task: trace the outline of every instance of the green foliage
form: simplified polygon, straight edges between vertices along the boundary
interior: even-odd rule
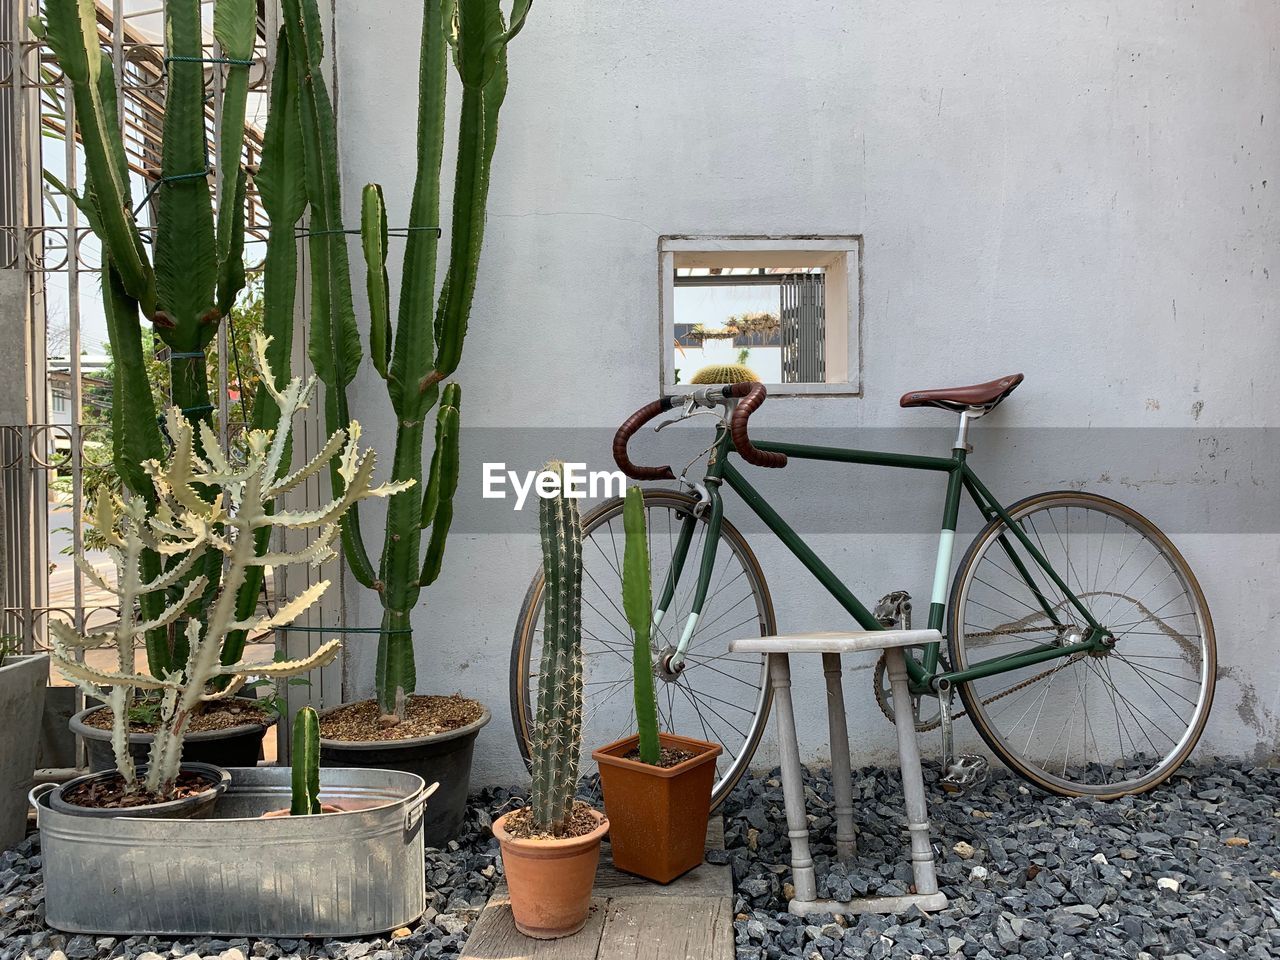
[[[561,476],[561,490],[557,496],[540,498],[539,513],[545,583],[543,608],[544,633],[532,743],[532,782],[531,807],[538,830],[556,835],[561,834],[571,813],[577,781],[582,729],[583,671],[581,641],[582,532],[576,499],[566,496],[563,487],[564,464],[552,461],[543,469]]]
[[[290,814],[294,816],[318,814],[322,811],[319,796],[319,767],[320,737],[318,716],[315,710],[308,706],[299,710],[294,718],[291,763],[291,803]]]
[[[641,762],[656,765],[660,759],[660,748],[657,709],[651,649],[652,605],[649,556],[646,527],[646,517],[642,490],[636,485],[627,490],[623,513],[625,538],[622,578],[624,611],[633,633],[633,691],[639,738],[638,748]]]
[[[417,167],[407,229],[398,306],[393,329],[387,263],[389,234],[381,186],[366,185],[361,206],[361,236],[371,317],[369,347],[373,366],[385,381],[397,428],[392,481],[419,483],[411,492],[391,498],[381,554],[376,570],[360,533],[359,512],[348,513],[343,529],[343,548],[352,574],[359,583],[377,591],[384,610],[376,676],[379,705],[387,718],[403,719],[404,703],[417,686],[410,619],[423,587],[435,581],[440,572],[457,481],[460,422],[457,385],[440,386],[458,367],[475,291],[499,111],[507,90],[506,46],[524,24],[530,0],[514,0],[509,26],[498,0],[423,0],[417,127]],[[284,0],[287,41],[301,81],[297,108],[302,134],[302,165],[311,217],[312,317],[310,356],[327,389],[326,415],[330,424],[346,420],[346,389],[363,356],[355,328],[338,178],[336,123],[324,79],[323,48],[316,0]],[[462,87],[450,223],[450,255],[438,298],[437,287],[442,160],[446,135],[445,97],[450,53]],[[425,472],[425,430],[436,405],[434,454]]]
[[[135,220],[111,59],[101,48],[96,0],[45,0],[44,19],[32,20],[33,33],[44,39],[70,85],[78,138],[84,150],[86,190],[81,197],[45,177],[77,204],[102,243],[104,308],[113,363],[111,440],[115,475],[127,490],[155,505],[155,490],[140,465],[161,455],[165,444],[156,411],[171,402],[197,420],[213,424],[206,353],[246,283],[243,259],[246,170],[242,164],[249,67],[257,32],[257,4],[250,0],[215,0],[212,31],[227,62],[223,82],[212,91],[221,128],[218,153],[210,170],[201,0],[164,0],[166,75],[159,180],[153,187],[157,230],[149,253]],[[300,198],[289,217],[290,178],[284,167],[297,164],[297,138],[283,125],[269,121],[263,156],[263,196],[273,200],[267,270],[280,274],[277,282],[267,281],[264,327],[274,338],[273,362],[287,376],[290,352],[294,278],[293,228],[302,213]],[[171,642],[159,632],[146,638],[150,670],[159,677],[184,668],[183,641]],[[167,397],[156,398],[144,318],[172,352]],[[218,557],[211,550],[205,559],[210,595],[190,598],[194,608],[208,601],[218,577]],[[240,608],[252,611],[261,585],[260,570],[247,577]],[[173,596],[145,596],[140,599],[145,616],[155,619]],[[270,430],[276,423],[268,403],[255,402],[256,426]],[[160,557],[144,552],[141,562],[152,580],[163,567]],[[273,112],[291,101],[287,82],[273,97]],[[221,198],[215,221],[209,174],[219,181]],[[279,240],[287,231],[289,251]]]
[[[705,366],[696,372],[691,379],[689,383],[702,385],[733,384],[743,382],[759,382],[759,377],[746,366],[734,364],[713,364]]]

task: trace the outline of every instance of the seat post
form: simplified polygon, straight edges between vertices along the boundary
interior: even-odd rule
[[[963,450],[968,454],[974,450],[968,438],[970,423],[986,414],[988,410],[982,407],[968,407],[961,410],[959,414],[959,422],[957,436],[953,446],[953,450]]]

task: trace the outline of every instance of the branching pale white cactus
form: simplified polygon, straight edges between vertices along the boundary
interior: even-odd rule
[[[295,379],[279,391],[265,355],[268,340],[258,337],[253,345],[263,384],[280,408],[280,429],[250,431],[241,458],[226,454],[205,422],[199,424],[204,454],[197,454],[193,427],[175,406],[167,412],[167,427],[173,446],[168,461],[144,463],[158,498],[151,516],[141,497],[123,501],[101,488],[93,522],[117,568],[117,580],[113,585],[80,556],[75,563],[98,587],[119,597],[120,619],[108,630],[80,635],[68,623],[51,622],[53,658],[69,679],[90,695],[107,701],[113,715],[112,740],[117,766],[129,789],[165,796],[171,792],[177,778],[187,723],[202,704],[234,695],[251,676],[285,679],[327,664],[336,657],[341,642],[333,639],[302,660],[268,663],[221,663],[223,644],[233,631],[259,632],[289,624],[318,600],[330,583],[321,581],[279,604],[277,611],[245,620],[236,619],[236,598],[248,570],[257,566],[318,565],[336,556],[332,546],[343,514],[360,499],[396,494],[413,483],[372,486],[375,453],[359,449],[359,423],[334,433],[321,451],[297,472],[279,478],[294,417],[307,406],[316,384]],[[224,554],[223,574],[207,607],[185,627],[190,654],[183,670],[159,678],[138,671],[134,648],[150,629],[168,626],[187,614],[189,605],[205,592],[208,580],[201,574],[186,579],[208,548]],[[150,753],[145,780],[139,780],[127,743],[129,709],[139,692],[160,696],[159,724]],[[274,499],[324,470],[336,457],[343,488],[333,499],[313,510],[270,512]],[[313,543],[297,551],[255,551],[255,534],[265,528],[319,531]],[[119,653],[115,670],[95,669],[77,659],[77,651],[113,644]],[[138,617],[138,598],[162,589],[178,593],[157,617],[144,621]],[[168,558],[163,574],[144,581],[140,562],[147,548]]]

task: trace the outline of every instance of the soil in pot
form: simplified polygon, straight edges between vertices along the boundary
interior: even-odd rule
[[[99,772],[76,778],[53,790],[49,797],[50,806],[61,812],[78,816],[93,817],[194,818],[204,818],[210,815],[217,800],[230,784],[230,774],[224,769],[208,764],[184,763],[180,769],[174,794],[164,797],[145,792],[125,793],[123,778],[115,771]],[[146,766],[140,766],[137,771],[140,778],[145,776]]]
[[[553,939],[573,935],[584,927],[589,914],[592,889],[599,860],[601,842],[610,825],[605,815],[580,802],[575,807],[571,828],[565,836],[551,837],[535,830],[528,808],[515,811],[496,820],[492,830],[499,841],[515,924],[522,934],[538,939]]]
[[[448,696],[411,696],[406,703],[406,719],[398,723],[383,716],[376,700],[370,699],[340,706],[324,713],[320,720],[320,731],[322,738],[347,742],[364,742],[412,739],[445,733],[470,725],[487,713],[485,707],[477,701],[456,694]]]
[[[605,808],[611,821],[610,841],[613,863],[618,869],[664,884],[699,866],[704,860],[706,827],[716,770],[715,761],[723,749],[719,744],[660,733],[660,763],[650,766],[639,761],[638,737],[633,735],[592,752],[599,768]]]
[[[429,784],[440,784],[425,810],[423,822],[424,845],[440,849],[457,836],[465,817],[475,739],[492,716],[481,703],[461,696],[411,696],[406,703],[406,720],[400,723],[386,723],[374,699],[348,704],[320,713],[321,766],[391,769],[419,775]]]
[[[193,797],[209,789],[210,783],[206,777],[194,771],[183,771],[178,777],[173,794],[166,797],[144,791],[126,793],[124,779],[118,774],[111,777],[85,779],[70,789],[62,792],[61,796],[64,801],[75,806],[99,809],[124,809]]]
[[[276,719],[276,715],[249,698],[234,698],[227,701],[211,702],[189,720],[183,750],[183,761],[205,763],[226,767],[255,765],[261,757],[263,735]],[[115,761],[110,739],[111,712],[106,706],[89,708],[72,717],[71,728],[85,738],[90,770],[97,772],[114,769]],[[130,752],[138,764],[148,760],[155,723],[136,716],[130,724]]]

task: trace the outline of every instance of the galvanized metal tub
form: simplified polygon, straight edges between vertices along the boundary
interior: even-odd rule
[[[321,771],[321,801],[360,809],[314,816],[261,819],[262,813],[290,806],[289,768],[231,768],[232,782],[209,820],[95,819],[65,815],[50,808],[40,787],[32,791],[41,833],[47,923],[71,933],[305,937],[338,937],[383,933],[418,919],[426,906],[422,813],[429,792],[420,776],[389,770],[326,768]]]

